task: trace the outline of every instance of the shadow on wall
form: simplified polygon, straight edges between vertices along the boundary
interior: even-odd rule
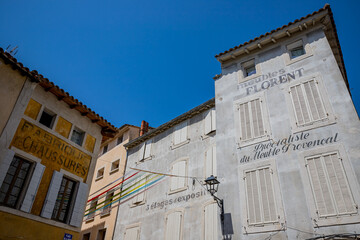
[[[223,239],[226,240],[231,240],[232,238],[233,233],[234,235],[233,228],[231,214],[232,213],[225,213],[224,216],[224,226],[222,226]]]

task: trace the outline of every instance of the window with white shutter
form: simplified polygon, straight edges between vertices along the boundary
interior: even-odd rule
[[[69,224],[76,227],[80,227],[83,220],[84,213],[87,201],[88,194],[89,192],[89,188],[88,184],[81,182],[78,183],[78,188],[75,200],[73,205],[71,218]],[[67,196],[69,198],[69,202],[72,196]]]
[[[264,96],[259,94],[258,96],[245,98],[235,103],[236,109],[236,114],[235,118],[237,131],[238,131],[239,145],[244,146],[249,144],[253,144],[258,142],[268,140],[270,135],[267,110],[264,101]]]
[[[136,225],[127,227],[125,231],[124,238],[124,240],[139,240],[140,238],[140,227],[137,223]]]
[[[210,109],[206,114],[204,128],[204,134],[206,135],[211,133],[216,130],[216,120],[215,109]]]
[[[151,150],[152,144],[152,140],[153,139],[149,140],[143,143],[143,144],[139,152],[140,155],[139,160],[139,161],[143,161],[147,159],[150,159],[151,157]]]
[[[182,230],[183,211],[181,210],[173,210],[167,214],[165,220],[166,225],[165,230],[165,240],[181,240],[182,238],[182,234],[183,228]]]
[[[354,183],[357,181],[355,176],[353,175],[350,163],[346,157],[345,151],[342,146],[328,146],[328,147],[311,150],[303,153],[302,165],[304,186],[311,213],[315,227],[322,226],[351,223],[360,221],[358,205],[360,198],[358,187]]]
[[[206,152],[205,153],[205,174],[204,178],[206,179],[207,178],[211,176],[211,175],[216,176],[217,176],[216,167],[216,146],[211,146],[213,147],[208,148]]]
[[[204,240],[217,240],[218,238],[218,216],[219,216],[217,211],[218,207],[217,203],[210,203],[212,204],[208,204],[204,207],[203,224],[204,222],[203,228],[204,226],[203,232]]]
[[[187,173],[187,160],[185,159],[183,160],[179,160],[174,163],[171,168],[171,175],[176,175],[170,177],[170,193],[181,191],[186,189],[187,187],[187,177],[186,179]]]
[[[321,218],[336,216],[355,214],[358,210],[351,192],[345,171],[342,164],[342,160],[337,152],[327,153],[306,158],[306,165],[313,192],[317,214]]]
[[[188,125],[187,121],[185,121],[175,126],[173,136],[173,144],[175,148],[176,146],[177,145],[181,145],[188,142],[189,140],[187,134]]]
[[[44,204],[42,208],[41,216],[47,218],[51,218],[57,198],[58,192],[59,192],[61,183],[62,183],[63,173],[56,171],[54,171],[53,174],[52,179],[50,183],[50,185],[48,189],[46,198]]]
[[[148,180],[148,176],[150,175],[142,175],[138,180],[137,178],[136,183],[134,187],[134,190],[138,190],[139,191],[135,193],[135,197],[133,199],[133,205],[141,205],[145,203],[145,196],[146,184]]]
[[[105,199],[101,214],[101,215],[105,215],[110,214],[112,208],[112,204],[114,193],[114,191],[111,191],[107,193]]]
[[[274,231],[281,230],[284,217],[280,196],[280,192],[275,164],[275,160],[270,160],[263,163],[256,163],[241,170],[240,175],[243,185],[244,190],[241,194],[244,202],[242,203],[243,207],[243,220],[244,228],[246,233],[257,232]]]
[[[94,200],[92,200],[90,204],[90,206],[88,210],[87,212],[86,210],[86,214],[89,214],[86,217],[87,222],[88,221],[93,220],[95,216],[96,210],[98,204],[98,200],[96,199]]]

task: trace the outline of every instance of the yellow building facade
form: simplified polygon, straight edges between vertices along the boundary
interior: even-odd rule
[[[119,198],[120,190],[120,186],[126,165],[127,153],[124,144],[138,137],[140,132],[140,128],[132,125],[124,125],[119,128],[115,137],[106,141],[102,144],[96,165],[86,209],[81,231],[81,239],[86,240],[109,240],[113,239],[113,234],[115,226],[119,203],[115,200]],[[110,189],[110,191],[104,191]]]
[[[0,239],[79,239],[79,234],[86,202],[101,143],[114,136],[116,132],[116,128],[66,92],[35,71],[30,71],[9,54],[0,49],[0,115],[0,210]]]

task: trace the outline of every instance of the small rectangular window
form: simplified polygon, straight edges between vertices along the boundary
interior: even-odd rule
[[[111,210],[112,203],[114,194],[113,190],[112,192],[108,192],[106,195],[105,201],[104,203],[104,207],[103,207],[101,215],[105,215],[110,214]]]
[[[151,153],[152,141],[151,139],[147,141],[143,144],[143,145],[140,150],[140,159],[138,160],[142,161],[146,159],[150,159],[151,157]]]
[[[105,145],[103,148],[103,154],[105,154],[108,150],[108,145]]]
[[[74,128],[72,133],[71,140],[72,141],[80,146],[82,146],[83,141],[85,134],[85,132],[77,128]]]
[[[206,115],[205,120],[205,135],[208,134],[209,134],[216,130],[216,116],[215,109],[211,109]]]
[[[52,113],[49,111],[45,109],[44,110],[41,115],[39,122],[43,125],[51,129],[52,129],[53,125],[55,120],[56,114]]]
[[[133,199],[133,204],[136,205],[140,205],[145,203],[145,196],[146,186],[148,178],[148,175],[143,175],[145,176],[141,176],[139,179],[135,180],[137,181],[135,184],[135,189],[138,191],[135,193],[135,197]]]
[[[86,220],[90,220],[94,219],[95,215],[96,208],[98,203],[98,200],[97,199],[92,201],[91,200],[90,207],[86,213],[88,214]]]
[[[255,59],[251,59],[253,60],[250,60],[246,62],[242,63],[243,73],[244,71],[244,77],[246,77],[256,74]]]
[[[116,160],[111,163],[111,173],[116,171],[119,170],[120,159]]]
[[[103,167],[97,170],[96,180],[98,180],[102,178],[103,178],[104,174],[104,171],[105,167]]]
[[[121,135],[121,136],[117,138],[117,145],[121,144],[123,141],[123,135]]]
[[[183,190],[185,190],[187,186],[186,178],[187,170],[187,162],[186,160],[182,160],[174,163],[171,169],[171,175],[175,175],[170,178],[170,192],[175,192]]]
[[[32,163],[19,157],[15,156],[12,161],[8,170],[5,177],[0,190],[0,204],[13,208],[16,208],[21,194],[24,190],[24,186],[29,174],[31,167]]]
[[[175,127],[174,132],[173,143],[174,145],[178,145],[178,144],[186,142],[188,140],[187,135],[187,131],[188,125],[186,121],[181,123],[176,126]]]
[[[140,238],[140,227],[138,226],[134,226],[132,227],[127,227],[125,231],[124,238],[124,240],[139,240]]]
[[[55,204],[54,209],[52,215],[52,219],[57,221],[64,222],[64,223],[67,221],[70,208],[72,200],[74,194],[74,190],[76,185],[76,182],[64,177],[63,177]]]
[[[303,44],[303,41],[301,40],[299,40],[295,42],[288,45],[287,44],[287,49],[290,55],[290,59],[293,59],[306,54]]]
[[[97,240],[105,240],[106,233],[106,229],[102,229],[98,231]]]
[[[90,233],[86,233],[85,235],[84,233],[82,240],[90,240]]]

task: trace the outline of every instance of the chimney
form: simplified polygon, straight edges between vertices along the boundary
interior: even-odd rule
[[[140,132],[140,136],[141,136],[148,132],[149,124],[149,123],[143,120],[141,124]]]

